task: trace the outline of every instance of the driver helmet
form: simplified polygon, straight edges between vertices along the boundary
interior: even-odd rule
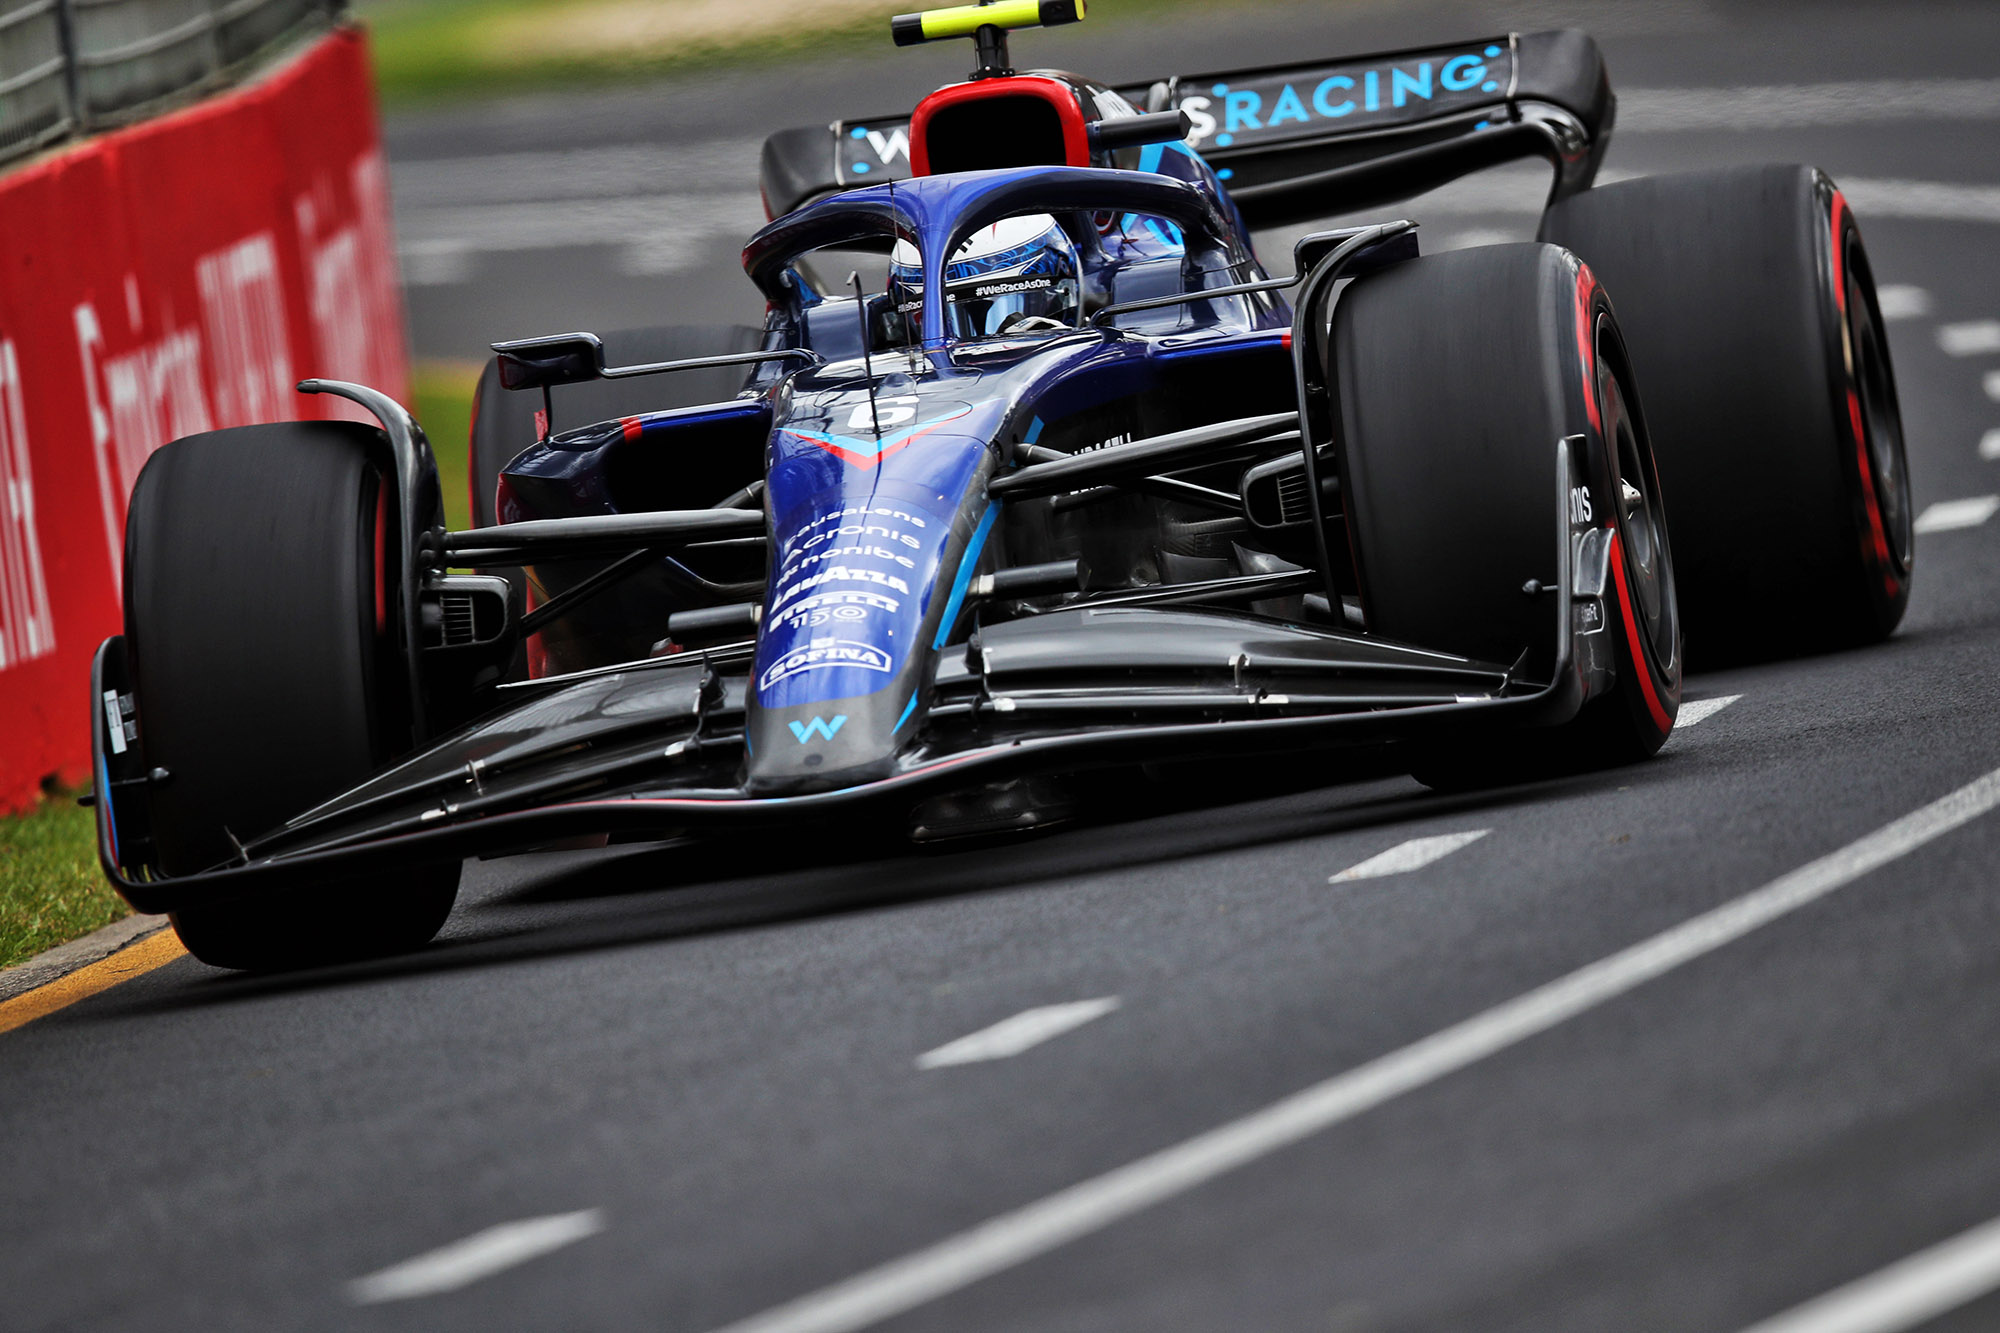
[[[1074,244],[1050,214],[1033,214],[1004,219],[974,232],[956,251],[944,275],[947,337],[973,339],[1075,328],[1079,294],[1078,262]],[[921,309],[923,296],[923,262],[915,245],[900,239],[891,256],[889,287],[896,311],[913,319]]]

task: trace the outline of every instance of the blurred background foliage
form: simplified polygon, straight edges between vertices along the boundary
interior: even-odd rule
[[[371,32],[379,84],[387,104],[640,79],[705,67],[775,61],[865,49],[888,42],[888,22],[893,13],[931,7],[907,0],[566,0],[357,0],[354,11]],[[1088,17],[1095,28],[1140,22],[1168,7],[1240,2],[1236,0],[1091,0]]]

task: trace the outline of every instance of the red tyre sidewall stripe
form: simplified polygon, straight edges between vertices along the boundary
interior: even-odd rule
[[[1840,243],[1846,214],[1848,210],[1844,196],[1836,189],[1832,194],[1830,209],[1830,250],[1832,274],[1837,307],[1844,317],[1846,311],[1844,250]]]
[[[1867,452],[1865,431],[1857,391],[1850,386],[1847,392],[1849,422],[1855,444],[1858,469],[1861,477],[1864,503],[1869,523],[1872,554],[1884,571],[1884,583],[1892,596],[1899,585],[1880,512],[1879,501],[1872,474],[1872,466]]]
[[[468,435],[466,459],[468,512],[473,526],[478,526],[478,457],[476,445],[478,423],[480,412],[480,394],[475,390],[469,416]]]
[[[1662,735],[1670,733],[1674,719],[1666,710],[1653,677],[1651,665],[1638,632],[1633,599],[1628,587],[1628,575],[1622,548],[1622,535],[1615,526],[1608,529],[1612,532],[1611,553],[1614,577],[1632,665],[1639,679],[1648,711]]]
[[[1596,389],[1596,358],[1591,309],[1598,284],[1589,266],[1579,261],[1577,277],[1576,298],[1578,353],[1583,372],[1582,386],[1587,418],[1592,429],[1601,440],[1603,430]]]
[[[1867,436],[1857,390],[1844,357],[1842,369],[1846,393],[1848,422],[1856,453],[1857,469],[1869,531],[1864,541],[1864,555],[1872,557],[1882,575],[1885,593],[1892,598],[1900,591],[1901,580],[1886,537],[1872,465],[1867,448]],[[1831,197],[1829,217],[1829,252],[1836,304],[1842,324],[1841,335],[1843,346],[1851,348],[1851,332],[1847,324],[1847,297],[1845,289],[1844,221],[1849,210],[1842,192],[1834,190]]]
[[[1674,719],[1667,711],[1655,681],[1650,659],[1639,635],[1623,550],[1622,534],[1614,523],[1606,526],[1611,535],[1611,554],[1615,583],[1632,666],[1639,679],[1642,695],[1652,720],[1663,736],[1671,731]],[[1587,265],[1579,263],[1576,293],[1579,352],[1586,409],[1590,426],[1600,444],[1610,447],[1603,437],[1603,425],[1596,394],[1597,365],[1591,311],[1598,284]]]
[[[387,491],[388,487],[385,479],[378,482],[374,516],[373,547],[373,589],[375,630],[378,637],[386,633],[388,624],[388,605],[386,569]]]

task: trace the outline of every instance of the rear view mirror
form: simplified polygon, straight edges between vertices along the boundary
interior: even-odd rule
[[[500,382],[504,388],[511,390],[546,388],[556,385],[590,382],[602,378],[605,366],[603,345],[596,335],[585,331],[491,344],[497,358]]]
[[[1185,140],[1192,133],[1193,123],[1186,110],[1175,110],[1095,121],[1088,127],[1088,137],[1092,151],[1107,152],[1127,148]]]

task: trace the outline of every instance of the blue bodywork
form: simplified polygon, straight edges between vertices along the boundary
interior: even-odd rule
[[[848,785],[886,777],[922,720],[935,657],[964,631],[969,580],[1004,556],[1011,537],[984,489],[1020,443],[1052,438],[1116,404],[1137,420],[1190,357],[1222,356],[1260,361],[1271,384],[1288,385],[1290,311],[1280,299],[1233,295],[1140,313],[1116,327],[964,342],[948,335],[941,287],[945,261],[974,229],[1020,212],[1055,213],[1077,244],[1089,309],[1125,298],[1240,284],[1263,277],[1221,183],[1195,153],[1175,144],[1142,150],[1143,171],[1044,167],[936,176],[849,191],[804,207],[766,226],[744,249],[745,268],[770,301],[768,347],[805,347],[816,360],[802,369],[775,363],[752,378],[738,402],[608,423],[559,436],[515,459],[503,478],[502,521],[618,511],[624,499],[605,483],[611,454],[628,448],[674,449],[676,439],[732,422],[763,435],[764,504],[770,525],[768,579],[747,696],[745,789],[756,794]],[[924,257],[925,299],[905,344],[858,354],[864,307],[842,293],[817,290],[802,257],[824,248],[886,248],[900,238]],[[659,495],[645,507],[682,507],[716,497]],[[1271,407],[1237,402],[1218,409],[1223,417]],[[1070,450],[1109,441],[1069,438]]]

